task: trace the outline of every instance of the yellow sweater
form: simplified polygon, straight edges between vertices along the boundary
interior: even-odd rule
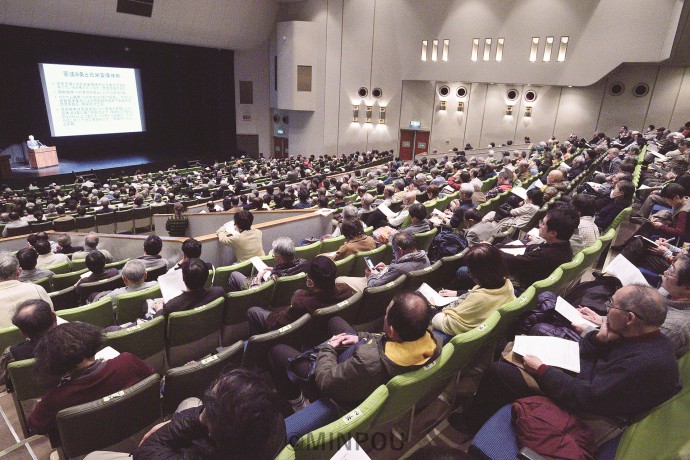
[[[468,331],[480,325],[492,313],[505,304],[515,299],[513,284],[507,279],[501,288],[495,289],[486,289],[476,286],[469,291],[464,301],[452,308],[447,308],[435,315],[432,320],[432,327],[446,334],[453,335]]]

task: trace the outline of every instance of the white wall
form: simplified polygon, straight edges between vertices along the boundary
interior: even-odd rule
[[[650,123],[676,128],[690,118],[690,71],[683,69],[646,64],[620,64],[624,62],[659,62],[667,57],[669,37],[676,32],[679,14],[678,0],[638,0],[633,8],[624,0],[523,0],[515,3],[498,0],[308,0],[280,4],[279,21],[311,21],[317,32],[313,48],[322,78],[315,78],[314,111],[310,113],[289,111],[290,123],[284,127],[290,140],[290,154],[330,154],[377,149],[398,149],[400,128],[406,128],[411,120],[421,120],[424,128],[431,130],[430,148],[441,151],[471,143],[476,148],[491,142],[520,141],[527,135],[535,142],[554,135],[563,140],[571,132],[587,137],[597,128],[613,134],[622,123],[639,130]],[[450,39],[449,61],[431,60],[431,40]],[[440,99],[435,90],[443,81],[451,87],[445,114],[437,110]],[[469,90],[464,113],[458,115],[455,89],[461,82]],[[505,91],[512,87],[520,92],[512,116],[506,116]],[[524,117],[526,102],[521,98],[528,88],[538,92],[531,117]],[[383,89],[383,97],[378,101],[369,96],[363,99],[356,95],[360,87]],[[567,61],[556,62],[560,36],[569,36]],[[541,37],[537,62],[528,62],[531,36]],[[643,81],[650,85],[650,94],[640,98],[631,95],[632,86]],[[543,62],[545,36],[555,37],[551,62]],[[618,97],[608,94],[608,87],[614,80],[626,84],[626,92]],[[483,38],[493,38],[491,61],[482,61]],[[503,61],[495,62],[496,38],[505,37]],[[480,38],[479,61],[470,61],[471,39]],[[420,59],[422,39],[430,42],[427,62]],[[377,124],[379,106],[386,106],[386,125]],[[364,123],[366,105],[373,105],[372,124]],[[359,122],[352,122],[352,104],[360,106]],[[269,62],[277,51],[275,36],[269,45]],[[276,94],[271,94],[271,107],[278,107]],[[279,126],[270,123],[273,131]]]
[[[271,120],[269,108],[269,64],[268,41],[259,47],[249,51],[238,51],[234,52],[235,86],[236,130],[238,135],[259,135],[259,151],[267,157],[271,152]],[[239,81],[253,81],[253,104],[240,104],[239,91]],[[249,116],[249,120],[244,119],[245,115]]]

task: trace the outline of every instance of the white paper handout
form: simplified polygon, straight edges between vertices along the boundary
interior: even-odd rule
[[[266,265],[264,261],[259,258],[261,257],[255,256],[251,258],[250,257],[250,261],[257,271],[257,273],[263,270],[265,270],[269,268],[271,268]],[[271,275],[271,271],[268,270],[264,273],[263,280],[266,281],[269,279]]]
[[[446,297],[442,296],[435,290],[425,283],[423,283],[418,289],[417,291],[428,300],[431,305],[438,307],[445,306],[455,301],[460,297]]]
[[[528,190],[532,189],[532,188],[536,187],[540,189],[544,186],[543,182],[539,179],[536,179],[528,188]]]
[[[597,190],[601,188],[602,186],[602,184],[595,182],[587,182],[587,184],[595,190]]]
[[[499,249],[506,253],[514,255],[524,255],[526,249],[521,241],[517,240],[506,244]],[[511,246],[522,246],[520,247],[511,248]]]
[[[621,282],[623,286],[634,284],[648,285],[647,281],[637,267],[633,265],[630,261],[621,254],[615,257],[604,270],[604,273],[617,277]]]
[[[393,212],[387,205],[383,204],[382,204],[377,207],[386,217],[391,217],[397,215],[397,213]]]
[[[119,356],[120,353],[111,347],[110,346],[106,346],[106,347],[99,351],[95,356],[96,359],[106,361],[114,358],[118,356]]]
[[[521,198],[522,200],[526,200],[527,198],[527,190],[522,187],[512,187],[510,191],[514,194]]]
[[[579,343],[569,340],[556,337],[540,336],[516,336],[513,347],[513,352],[524,357],[526,355],[533,355],[540,359],[546,365],[558,367],[574,372],[579,373],[580,369]]]
[[[599,326],[590,321],[583,318],[579,311],[564,299],[560,295],[557,299],[555,307],[555,311],[559,313],[572,323],[572,324],[590,326],[596,328]]]
[[[667,161],[668,159],[666,156],[655,151],[649,151],[649,153],[650,153],[657,158],[662,161]]]
[[[224,230],[228,233],[232,235],[236,235],[239,234],[235,228],[234,221],[230,221],[224,224]]]
[[[182,293],[187,288],[182,278],[182,270],[170,270],[165,274],[158,277],[158,282],[164,302],[166,302]]]
[[[320,208],[313,212],[325,216],[330,216],[334,211],[333,209],[327,208]]]

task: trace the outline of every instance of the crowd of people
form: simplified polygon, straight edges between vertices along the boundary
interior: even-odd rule
[[[624,126],[614,139],[597,132],[590,141],[571,135],[564,144],[552,139],[528,148],[473,158],[469,151],[416,159],[406,164],[396,159],[374,167],[366,165],[386,155],[375,152],[333,158],[296,158],[287,162],[239,160],[231,165],[215,165],[186,178],[174,174],[158,179],[137,176],[121,190],[87,183],[67,194],[56,187],[29,192],[24,198],[3,194],[13,217],[24,218],[41,202],[73,209],[99,203],[104,210],[132,199],[141,205],[152,193],[176,202],[182,195],[209,198],[208,212],[233,211],[233,227],[223,226],[216,232],[219,243],[232,247],[237,263],[263,256],[269,246],[274,265],[248,276],[233,271],[226,285],[207,287],[210,266],[202,258],[200,242],[190,237],[182,245],[183,258],[168,269],[181,271],[186,290],[176,297],[142,310],[140,321],[202,306],[231,292],[253,289],[272,279],[306,273],[306,288],[295,291],[289,304],[270,310],[256,306],[246,312],[250,336],[280,329],[304,315],[341,302],[368,288],[382,286],[410,272],[423,269],[440,259],[421,247],[417,236],[438,228],[437,238],[451,233],[467,251],[454,278],[439,294],[458,298],[444,308],[436,308],[419,292],[398,292],[385,310],[382,331],[358,332],[342,318],[334,317],[327,324],[328,341],[315,344],[316,361],[301,360],[301,351],[283,343],[274,346],[262,362],[271,379],[262,379],[248,369],[231,370],[211,385],[203,398],[177,412],[169,423],[154,427],[134,454],[134,458],[156,458],[189,448],[198,455],[219,456],[231,451],[252,452],[252,458],[273,458],[285,442],[284,417],[294,411],[309,410],[310,403],[324,398],[332,403],[334,419],[357,406],[382,384],[396,376],[428,365],[439,357],[445,341],[479,326],[494,312],[597,240],[621,212],[636,201],[633,219],[643,224],[635,234],[646,238],[633,237],[613,248],[644,272],[651,286],[629,285],[619,288],[600,313],[585,307],[578,311],[597,328],[575,325],[541,325],[525,332],[560,336],[579,341],[581,373],[575,374],[545,364],[534,355],[523,356],[521,368],[505,360],[490,362],[471,403],[449,418],[459,437],[472,436],[499,407],[522,397],[541,394],[569,412],[630,419],[664,402],[681,389],[677,360],[690,349],[690,258],[683,246],[690,236],[688,124],[681,134],[651,127],[646,133],[631,132]],[[50,267],[82,258],[90,273],[74,285],[121,277],[123,288],[89,294],[87,301],[110,296],[116,309],[118,295],[153,287],[156,282],[146,280],[149,270],[169,264],[160,255],[163,241],[155,234],[147,236],[141,256],[128,261],[121,270],[105,267],[113,258],[94,233],[86,236],[83,248],[72,246],[69,234],[62,234],[53,242],[47,233],[30,234],[25,249],[0,255],[0,327],[15,325],[27,339],[6,349],[0,358],[0,381],[12,388],[5,371],[9,362],[35,357],[38,373],[54,385],[28,417],[31,432],[48,435],[59,444],[54,415],[61,409],[120,391],[156,372],[129,352],[104,362],[93,358],[103,343],[103,330],[80,322],[58,324],[49,294],[33,281],[51,276]],[[297,242],[285,237],[265,242],[261,230],[253,225],[253,214],[269,208],[331,208],[335,228],[322,238],[344,237],[338,250],[306,260],[295,256]],[[390,242],[391,262],[371,264],[361,276],[337,276],[336,262]],[[166,227],[172,236],[186,235],[184,208],[180,202]],[[479,205],[494,198],[501,201],[495,211],[485,215]],[[636,189],[633,172],[642,163],[644,190]],[[494,236],[514,230],[500,245],[491,244]],[[502,250],[512,238],[511,247],[524,249],[520,254]],[[527,232],[548,201],[548,206],[532,232]],[[325,174],[354,169],[329,180]],[[107,453],[96,452],[90,458],[106,458]],[[557,334],[564,327],[574,332]]]

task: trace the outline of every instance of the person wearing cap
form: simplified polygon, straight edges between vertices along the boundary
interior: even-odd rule
[[[317,256],[310,263],[307,274],[307,289],[298,289],[292,296],[290,306],[271,311],[258,307],[252,307],[247,312],[250,336],[278,329],[295,321],[306,313],[312,313],[319,309],[336,304],[354,295],[354,290],[346,284],[336,283],[336,266],[331,258],[324,256]]]

